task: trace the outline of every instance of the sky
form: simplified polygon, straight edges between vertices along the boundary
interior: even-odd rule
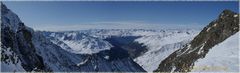
[[[36,30],[60,31],[71,30],[99,29],[175,29],[190,28],[195,29],[202,28],[212,21],[216,19],[221,12],[225,9],[231,10],[235,12],[239,12],[238,3],[237,1],[228,1],[230,2],[222,1],[224,2],[218,1],[143,1],[139,2],[133,1],[122,1],[118,2],[114,1],[23,1],[19,2],[15,1],[6,1],[2,3],[5,3],[9,9],[16,13],[25,24],[26,25],[35,29]]]

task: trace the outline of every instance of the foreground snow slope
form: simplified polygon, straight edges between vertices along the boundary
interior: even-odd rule
[[[148,51],[139,57],[138,57],[135,59],[134,60],[146,70],[146,71],[151,72],[156,69],[162,60],[163,60],[169,55],[176,50],[180,48],[187,43],[196,35],[197,35],[198,31],[196,30],[170,30],[172,31],[161,32],[161,34],[157,35],[144,36],[135,40],[136,41],[140,43],[142,43],[148,47]]]
[[[213,47],[203,59],[199,59],[198,61],[193,64],[195,64],[192,71],[195,72],[201,71],[202,72],[211,72],[239,72],[239,41],[239,32],[238,32],[221,43]]]

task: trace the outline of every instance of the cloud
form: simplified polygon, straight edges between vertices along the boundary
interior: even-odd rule
[[[79,30],[96,29],[197,29],[202,28],[202,25],[196,24],[197,23],[189,24],[160,24],[148,23],[140,21],[120,21],[116,22],[98,22],[86,24],[65,25],[50,25],[52,24],[45,25],[47,24],[40,26],[33,26],[34,29],[44,31],[42,30],[47,31],[64,31]]]

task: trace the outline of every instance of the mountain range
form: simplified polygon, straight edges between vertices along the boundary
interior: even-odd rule
[[[239,36],[239,14],[233,12],[229,10],[224,10],[219,16],[219,17],[201,30],[191,29],[161,29],[157,30],[143,29],[96,29],[73,31],[61,31],[57,32],[47,31],[37,31],[25,25],[14,12],[9,9],[1,2],[1,71],[4,72],[76,72],[147,72],[184,72],[215,71],[228,71],[239,72],[239,51],[238,44]]]

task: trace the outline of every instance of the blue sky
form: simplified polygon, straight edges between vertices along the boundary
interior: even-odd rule
[[[26,25],[38,30],[50,30],[54,31],[63,30],[70,30],[93,29],[104,29],[108,28],[110,29],[114,28],[118,29],[127,28],[125,29],[140,28],[142,29],[147,28],[151,29],[172,28],[174,29],[179,28],[201,28],[209,23],[213,20],[217,18],[220,13],[225,9],[229,9],[235,12],[238,12],[238,2],[234,1],[229,2],[211,1],[187,1],[189,2],[183,1],[157,1],[153,2],[149,1],[137,2],[131,1],[113,2],[115,1],[101,2],[93,2],[87,1],[89,2],[77,1],[27,1],[19,2],[12,1],[8,2],[4,2],[8,7],[10,9],[17,14]]]

